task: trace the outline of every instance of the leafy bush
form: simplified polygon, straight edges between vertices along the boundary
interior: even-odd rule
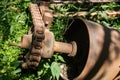
[[[19,67],[20,62],[17,60],[17,56],[22,53],[26,51],[17,47],[14,47],[8,46],[9,41],[10,42],[15,42],[19,43],[21,38],[22,34],[27,34],[28,31],[31,26],[32,28],[32,21],[30,16],[29,6],[30,0],[3,0],[1,1],[0,2],[0,63],[0,79],[5,80],[11,80],[15,79],[24,80],[46,80],[59,80],[59,76],[60,72],[59,63],[65,63],[65,62],[62,56],[57,53],[55,53],[53,57],[50,59],[42,59],[40,63],[38,71],[38,75],[36,76],[33,74],[29,74],[29,72],[26,74],[21,73],[21,69]],[[75,4],[65,4],[59,8],[55,7],[56,8],[50,8],[52,9],[56,12],[60,13],[69,12],[67,11],[74,13],[78,11],[85,10],[89,12],[89,13],[94,12],[98,10],[102,11],[107,10],[118,10],[120,7],[120,5],[116,3],[109,3],[101,6],[100,4],[96,5],[93,7],[89,8],[85,5]],[[68,15],[64,15],[66,16],[54,18],[54,20],[51,26],[51,28],[50,30],[54,32],[55,38],[58,41],[65,41],[63,37],[62,38],[62,34],[67,25],[69,20]],[[91,19],[89,18],[89,14],[84,17],[85,18],[95,21],[106,26],[110,26],[115,28],[120,29],[120,22],[118,18],[108,18],[106,14],[101,12],[99,12],[96,16]],[[104,18],[101,20],[98,18],[100,17]]]
[[[20,0],[14,1],[16,0],[3,0],[1,1],[0,2],[0,62],[1,60],[0,69],[0,79],[5,80],[9,80],[16,79],[18,78],[20,74],[16,75],[17,73],[21,71],[20,69],[16,69],[19,65],[20,62],[17,59],[18,54],[20,54],[23,50],[19,49],[21,48],[16,47],[12,47],[8,46],[8,43],[11,42],[20,42],[21,38],[21,35],[27,33],[28,30],[30,26],[29,23],[31,23],[29,16],[26,11],[29,5],[27,2],[24,2]]]

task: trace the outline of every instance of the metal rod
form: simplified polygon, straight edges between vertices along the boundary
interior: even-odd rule
[[[75,56],[76,55],[77,47],[76,43],[74,41],[70,43],[59,42],[55,41],[54,46],[54,52],[58,52],[68,54],[68,56]],[[30,46],[31,42],[29,41],[32,41],[27,39],[22,42],[18,44],[16,43],[9,43],[10,46],[17,46],[23,48],[30,49],[31,44]],[[25,44],[24,45],[24,43],[25,43]],[[26,47],[26,45],[27,45],[27,46]],[[28,47],[28,45],[29,45],[29,46]]]
[[[57,52],[64,53],[68,53],[68,54],[72,52],[72,44],[60,42],[55,42],[54,47],[54,51]]]
[[[77,47],[76,43],[75,42],[69,43],[59,42],[55,42],[54,47],[54,51],[56,52],[65,53],[69,55],[70,56],[75,56],[76,55]]]
[[[55,17],[67,15],[70,17],[77,16],[84,16],[88,14],[88,12],[86,11],[80,11],[82,12],[77,12],[73,14],[70,14],[70,12],[66,12],[65,14],[56,13],[52,15]],[[120,11],[101,11],[99,12],[105,13],[108,17],[109,18],[116,17],[120,17]],[[100,11],[98,11],[90,13],[90,18],[92,18],[96,15],[98,15],[96,14]]]
[[[55,4],[66,3],[86,3],[84,2],[89,3],[102,3],[115,2],[120,2],[120,0],[51,0],[51,3],[57,3]],[[39,0],[36,2],[38,3],[43,2]]]
[[[9,46],[16,46],[21,47],[21,44],[13,43],[8,43]]]

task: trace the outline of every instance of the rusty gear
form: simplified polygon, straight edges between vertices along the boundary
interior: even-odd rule
[[[30,5],[30,9],[33,21],[34,29],[33,35],[32,36],[31,51],[30,51],[28,56],[26,53],[26,57],[22,56],[19,56],[19,57],[27,59],[25,61],[21,63],[21,67],[24,69],[30,69],[28,68],[32,69],[36,69],[38,66],[41,59],[41,53],[42,45],[42,41],[43,41],[45,37],[44,32],[45,28],[44,27],[44,23],[42,19],[42,17],[39,10],[38,5],[36,4],[31,3]],[[37,52],[38,51],[40,52]]]

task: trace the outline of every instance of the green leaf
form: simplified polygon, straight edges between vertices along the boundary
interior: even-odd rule
[[[49,68],[51,66],[47,63],[45,63],[44,66],[44,68]]]
[[[106,13],[99,11],[98,14],[100,16],[106,20],[108,19],[108,17]]]
[[[104,21],[100,22],[105,26],[110,26],[110,24]]]
[[[51,65],[51,72],[54,78],[57,78],[55,79],[59,80],[60,70],[60,68],[57,62],[53,62]]]
[[[26,2],[30,2],[32,0],[23,0]]]
[[[103,6],[101,6],[103,10],[104,8],[104,10],[110,7],[107,5],[102,5]]]
[[[58,58],[61,62],[65,62],[62,56],[58,56]]]
[[[14,71],[12,71],[13,76],[14,75],[22,71],[21,70],[20,68]]]

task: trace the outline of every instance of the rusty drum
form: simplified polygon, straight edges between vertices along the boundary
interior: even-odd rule
[[[82,18],[76,18],[74,19],[73,19],[68,27],[65,32],[64,36],[67,40],[71,42],[71,41],[75,41],[77,45],[77,52],[75,56],[70,58],[69,62],[70,61],[72,62],[68,63],[68,70],[67,74],[69,79],[82,80],[111,80],[116,79],[119,77],[120,67],[120,31],[112,28],[103,26],[95,22],[90,21],[81,19]]]

